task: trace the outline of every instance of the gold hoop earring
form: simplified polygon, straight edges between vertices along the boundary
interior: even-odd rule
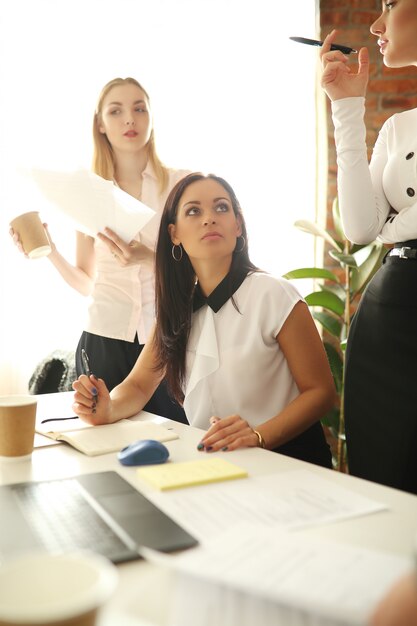
[[[179,245],[173,244],[172,249],[172,255],[173,259],[177,262],[180,262],[183,256],[183,249],[180,243]],[[176,256],[176,249],[177,247],[180,251],[179,256]]]
[[[243,235],[241,235],[241,236],[237,238],[237,242],[240,238],[241,245],[240,248],[235,247],[235,249],[234,251],[238,253],[242,252],[245,249],[246,245],[246,241]]]

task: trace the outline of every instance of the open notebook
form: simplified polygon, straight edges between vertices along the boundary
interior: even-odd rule
[[[42,422],[37,419],[36,432],[52,439],[65,442],[87,455],[92,456],[114,452],[140,439],[152,439],[164,442],[178,438],[177,434],[169,428],[151,421],[141,421],[124,419],[112,424],[96,426],[91,426],[77,418]]]

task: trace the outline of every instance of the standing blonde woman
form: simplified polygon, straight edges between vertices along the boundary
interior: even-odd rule
[[[393,246],[363,295],[351,327],[347,347],[345,399],[346,433],[349,467],[351,474],[417,494],[417,170],[417,108],[391,116],[381,128],[369,165],[367,160],[366,131],[364,123],[365,98],[369,74],[369,57],[366,47],[359,51],[357,69],[351,67],[345,55],[329,49],[337,34],[333,32],[325,39],[321,52],[323,71],[321,84],[331,100],[338,162],[338,193],[344,228],[347,237],[355,243],[366,244],[376,239]],[[400,68],[417,64],[417,0],[398,0],[382,3],[382,13],[370,27],[387,68]]]
[[[96,238],[77,232],[75,265],[70,264],[54,246],[48,258],[68,284],[82,294],[89,297],[87,321],[76,351],[77,375],[83,372],[81,349],[85,349],[89,357],[91,368],[98,377],[104,379],[110,390],[127,376],[146,342],[154,321],[154,249],[162,210],[170,190],[188,171],[165,168],[156,152],[150,100],[146,91],[135,78],[114,78],[104,86],[99,97],[93,121],[94,154],[92,168],[95,173],[112,181],[122,189],[154,210],[155,215],[142,231],[131,242],[123,242],[113,231],[107,230]],[[185,420],[182,410],[168,396],[162,384],[146,408],[150,411],[176,419]]]

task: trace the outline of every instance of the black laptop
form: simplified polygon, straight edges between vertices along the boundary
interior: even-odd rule
[[[0,486],[0,563],[3,558],[33,549],[40,549],[56,553],[77,549],[88,549],[101,554],[115,563],[141,558],[137,550],[143,545],[166,553],[196,546],[197,540],[183,529],[114,471],[108,471],[49,481],[22,483]]]

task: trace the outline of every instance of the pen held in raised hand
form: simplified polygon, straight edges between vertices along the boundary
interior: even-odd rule
[[[293,41],[309,45],[322,47],[323,41],[301,37],[288,37]],[[333,51],[336,50],[340,51],[344,54],[357,53],[358,51],[351,47],[338,44],[332,43],[329,49]]]

